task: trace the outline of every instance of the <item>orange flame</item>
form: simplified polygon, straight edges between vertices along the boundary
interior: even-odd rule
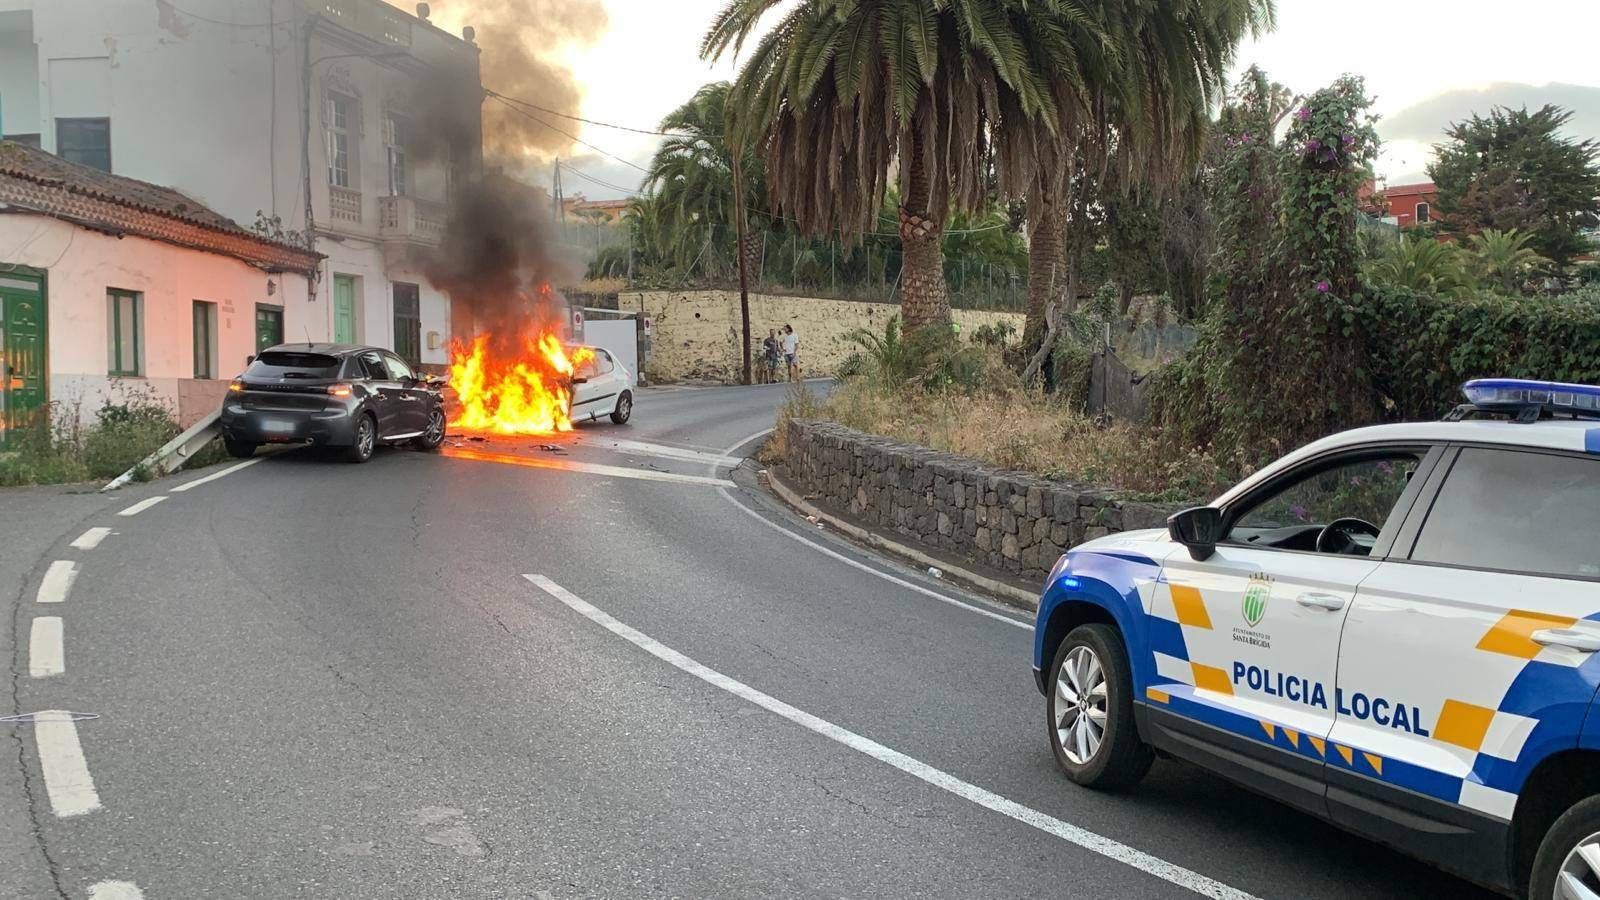
[[[459,402],[459,411],[449,426],[509,435],[537,435],[571,431],[570,407],[572,396],[571,380],[578,366],[594,358],[591,349],[565,347],[553,332],[530,335],[523,342],[523,352],[514,358],[500,358],[493,350],[489,335],[476,336],[469,348],[459,343],[453,346],[449,380]]]

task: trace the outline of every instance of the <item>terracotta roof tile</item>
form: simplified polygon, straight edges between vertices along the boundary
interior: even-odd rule
[[[40,149],[8,141],[0,143],[0,206],[69,219],[87,226],[116,233],[133,234],[180,245],[229,255],[264,268],[311,271],[323,256],[305,248],[259,236],[174,189],[104,172],[62,159]]]

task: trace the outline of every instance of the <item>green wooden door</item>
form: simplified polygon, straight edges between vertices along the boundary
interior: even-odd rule
[[[335,275],[333,282],[334,326],[334,339],[336,343],[352,344],[356,342],[355,289],[354,279],[350,276]]]
[[[266,349],[283,343],[283,307],[258,304],[256,308],[256,346],[257,354]]]
[[[0,274],[0,444],[4,444],[10,434],[42,420],[47,400],[47,307],[43,277],[17,273]]]

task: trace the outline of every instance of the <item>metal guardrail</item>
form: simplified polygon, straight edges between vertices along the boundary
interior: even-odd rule
[[[220,433],[220,412],[219,408],[103,487],[101,491],[111,491],[122,487],[134,481],[142,469],[152,477],[160,477],[176,471],[189,461],[191,457]]]

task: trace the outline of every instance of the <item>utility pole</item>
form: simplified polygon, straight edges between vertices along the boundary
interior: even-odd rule
[[[752,384],[752,356],[747,263],[746,256],[746,218],[743,194],[741,159],[743,149],[736,145],[733,149],[732,171],[735,212],[735,222],[740,290],[740,305],[742,329],[743,384]]]
[[[560,169],[561,163],[559,157],[555,160],[553,170],[552,191],[555,219],[564,237],[566,229]]]

